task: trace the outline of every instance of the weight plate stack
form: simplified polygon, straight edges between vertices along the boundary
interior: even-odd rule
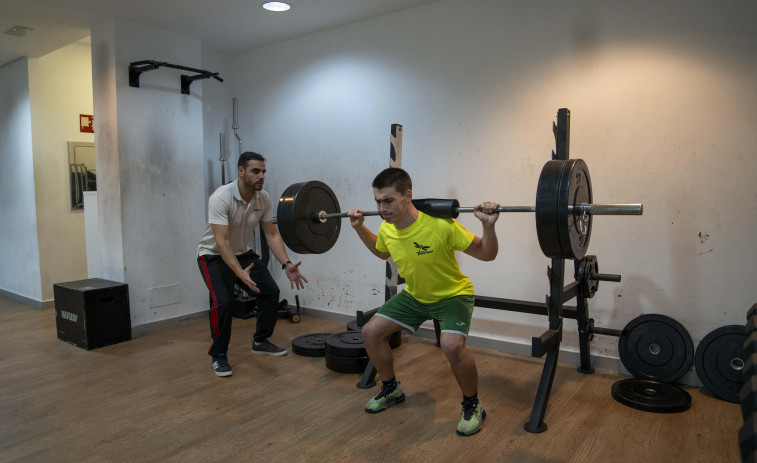
[[[739,392],[743,383],[742,373],[744,369],[743,346],[747,337],[743,326],[739,325],[728,325],[716,329],[705,336],[697,347],[694,360],[697,375],[702,382],[714,395],[723,400],[734,403],[739,403]]]
[[[329,213],[336,213],[341,211],[335,194],[325,183],[318,181],[309,181],[290,185],[284,192],[280,198],[277,210],[277,224],[280,235],[287,246],[295,252],[302,254],[320,254],[329,250],[337,241],[340,231],[341,223],[340,219],[321,221],[317,219],[317,214],[322,211]]]
[[[624,328],[618,342],[620,359],[627,370],[637,378],[653,380],[672,383],[681,378],[689,369],[693,363],[694,353],[693,343],[690,336],[684,327],[671,317],[658,314],[644,314],[632,320]]]
[[[691,397],[689,393],[681,388],[671,384],[642,379],[631,378],[619,381],[613,384],[611,390],[612,398],[625,405],[639,410],[660,413],[672,413],[685,411],[691,407]]]
[[[325,352],[342,357],[363,357],[367,356],[364,345],[361,331],[346,331],[344,332],[336,333],[326,339],[325,346]]]
[[[583,258],[588,248],[591,230],[592,216],[588,214],[583,221],[583,215],[576,207],[571,212],[568,207],[592,203],[592,190],[590,176],[585,162],[580,159],[571,159],[567,160],[552,160],[547,162],[542,169],[537,187],[535,214],[538,241],[543,252],[548,258],[561,258],[579,260]]]
[[[588,248],[591,230],[592,217],[589,213],[583,219],[583,214],[576,209],[571,212],[567,206],[575,206],[592,203],[592,195],[591,182],[588,168],[583,160],[579,159],[568,160],[561,174],[560,185],[558,215],[558,225],[559,237],[562,248],[565,252],[565,258],[572,259],[582,259]]]
[[[347,331],[361,331],[361,327],[358,326],[358,321],[356,320],[352,320],[346,324]]]
[[[362,373],[365,369],[368,363],[368,359],[363,342],[361,331],[346,331],[334,334],[326,340],[325,350],[326,364],[327,368],[342,373]]]
[[[299,336],[294,338],[292,341],[292,349],[294,353],[302,356],[313,357],[325,357],[325,341],[334,333],[314,333]]]
[[[325,362],[328,369],[341,373],[352,374],[358,374],[363,373],[368,363],[368,357],[344,357],[328,353],[325,353]]]

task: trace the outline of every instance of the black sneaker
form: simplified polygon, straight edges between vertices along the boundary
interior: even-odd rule
[[[212,366],[216,375],[220,377],[232,376],[232,369],[228,363],[226,355],[220,355],[218,356],[212,356]]]
[[[287,354],[287,350],[283,348],[277,346],[267,340],[261,342],[257,342],[253,341],[251,350],[253,354],[263,354],[273,356],[282,356]]]

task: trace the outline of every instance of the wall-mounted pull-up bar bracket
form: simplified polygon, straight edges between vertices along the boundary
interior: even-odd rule
[[[218,72],[212,72],[164,62],[159,62],[152,60],[146,60],[129,63],[129,86],[139,88],[139,78],[142,73],[158,69],[161,67],[167,67],[197,73],[193,76],[181,75],[181,94],[190,94],[190,84],[196,80],[206,79],[211,77],[223,83],[223,81]]]

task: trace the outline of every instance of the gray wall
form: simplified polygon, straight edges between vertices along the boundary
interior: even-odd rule
[[[404,166],[413,175],[415,197],[455,197],[468,206],[490,198],[509,205],[533,205],[539,173],[555,145],[551,129],[558,107],[572,110],[571,156],[586,160],[592,176],[595,202],[644,202],[645,212],[641,217],[596,217],[589,252],[599,256],[600,271],[623,274],[622,284],[602,283],[590,309],[599,326],[619,328],[642,313],[665,313],[684,323],[696,342],[717,326],[743,323],[746,310],[756,301],[757,248],[753,238],[757,225],[757,191],[752,175],[757,172],[755,118],[757,106],[757,33],[750,22],[757,14],[755,2],[570,2],[510,2],[475,0],[468,2],[445,1],[258,49],[235,57],[234,92],[240,99],[241,134],[249,146],[269,156],[267,189],[275,199],[291,183],[312,179],[326,181],[336,193],[343,207],[375,208],[369,182],[387,163],[390,123],[404,125]],[[384,264],[371,256],[345,221],[337,246],[326,255],[297,256],[310,283],[300,297],[304,306],[345,314],[378,306],[383,299]],[[461,267],[472,278],[478,294],[543,302],[548,286],[545,271],[550,262],[540,251],[531,214],[510,214],[499,220],[500,254],[496,261],[484,264],[462,255]],[[547,326],[544,318],[477,308],[472,332],[482,337],[527,344]],[[600,355],[617,356],[616,338],[597,337],[593,350]],[[575,351],[576,331],[569,321],[564,346]],[[294,298],[282,273],[273,267],[286,299]],[[460,221],[478,234],[481,226],[469,215]],[[375,232],[379,222],[375,217],[366,222]]]
[[[41,308],[41,295],[39,249],[37,238],[37,221],[35,208],[34,164],[32,146],[31,109],[29,95],[29,77],[28,62],[26,58],[22,58],[0,67],[0,143],[0,218],[0,237],[0,250],[4,263],[0,268],[0,291]]]

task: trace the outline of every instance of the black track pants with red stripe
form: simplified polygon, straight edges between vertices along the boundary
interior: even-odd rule
[[[231,334],[232,314],[232,306],[234,295],[233,289],[235,284],[241,288],[246,288],[248,293],[257,298],[257,320],[256,331],[253,337],[254,341],[264,341],[272,335],[278,318],[278,307],[280,291],[267,268],[258,255],[251,251],[246,253],[236,256],[243,269],[253,263],[250,275],[251,279],[257,284],[260,293],[254,293],[241,282],[220,256],[206,255],[198,257],[198,264],[209,293],[210,310],[209,314],[211,334],[213,342],[209,350],[209,355],[213,356],[227,353]]]

